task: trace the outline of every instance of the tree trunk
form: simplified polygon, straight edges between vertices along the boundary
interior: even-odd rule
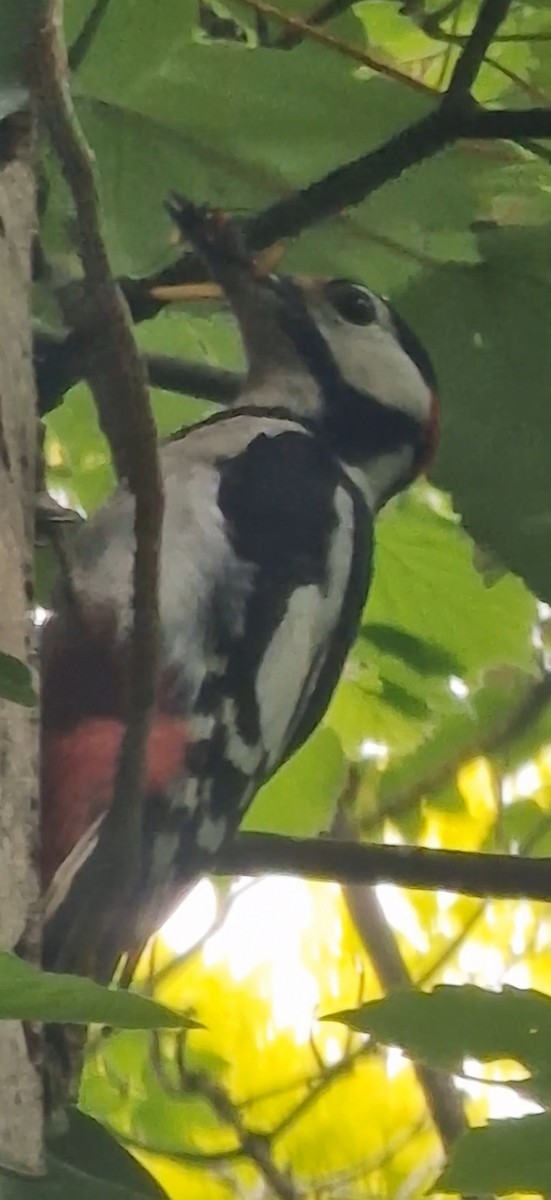
[[[10,117],[0,123],[0,151],[10,159],[0,163],[0,644],[0,650],[28,663],[28,613],[32,565],[32,541],[36,424],[31,349],[30,284],[31,237],[34,224],[34,189],[29,150],[29,131],[19,117]],[[0,698],[0,949],[11,951],[23,936],[27,944],[37,946],[35,905],[37,886],[33,849],[36,838],[37,812],[37,726],[33,710]],[[29,1174],[38,1174],[43,1168],[41,1088],[36,1066],[31,1062],[23,1029],[18,1022],[0,1021],[0,1165]]]

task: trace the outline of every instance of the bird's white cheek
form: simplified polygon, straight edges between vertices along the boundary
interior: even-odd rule
[[[405,352],[393,334],[387,329],[375,323],[367,328],[341,324],[339,330],[328,330],[327,339],[343,378],[348,384],[359,392],[367,393],[385,406],[398,409],[423,423],[429,419],[431,407],[431,393],[414,362]]]

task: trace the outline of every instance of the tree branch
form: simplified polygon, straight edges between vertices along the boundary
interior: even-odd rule
[[[346,1054],[335,1063],[324,1067],[318,1076],[309,1085],[309,1089],[303,1097],[279,1120],[277,1124],[270,1132],[270,1138],[274,1140],[282,1136],[318,1102],[335,1083],[354,1070],[357,1063],[369,1057],[373,1056],[377,1049],[376,1043],[371,1038],[369,1042]],[[247,1104],[254,1103],[256,1098],[252,1098]]]
[[[237,1105],[233,1103],[226,1091],[204,1072],[185,1072],[186,1089],[206,1098],[219,1118],[233,1129],[239,1141],[242,1154],[254,1163],[259,1173],[278,1200],[298,1200],[300,1193],[295,1186],[289,1173],[281,1170],[271,1156],[271,1135],[253,1131],[247,1126]]]
[[[251,247],[259,251],[281,239],[294,237],[318,223],[360,203],[387,183],[399,178],[408,168],[425,160],[460,139],[484,140],[506,139],[524,142],[528,139],[551,138],[551,108],[487,110],[472,102],[464,106],[440,106],[365,155],[338,167],[317,181],[284,197],[244,222],[243,227]],[[130,309],[133,321],[137,323],[154,317],[167,303],[151,294],[156,288],[204,281],[205,271],[195,255],[187,251],[179,260],[155,275],[140,279],[122,278],[119,283]],[[180,370],[159,356],[151,356],[148,361],[151,368],[151,383],[165,387],[170,379],[170,390],[180,390],[224,403],[232,387],[231,382],[221,377],[207,377],[207,369],[182,363]],[[82,375],[82,336],[78,353],[75,344],[79,337],[76,333],[68,338],[65,350],[72,365],[60,376],[74,382]],[[46,388],[43,412],[59,394],[51,383]],[[92,354],[93,348],[87,347],[87,354]]]
[[[491,110],[473,106],[455,116],[457,136],[461,138],[480,140],[493,139],[502,139],[517,141],[526,138],[551,138],[551,107],[534,107],[526,109],[497,109]]]
[[[453,71],[444,100],[443,107],[447,108],[462,102],[467,98],[475,81],[487,51],[497,30],[506,17],[512,0],[483,0],[474,27],[464,46]]]
[[[386,882],[414,889],[433,890],[438,889],[481,897],[523,898],[551,901],[551,858],[522,858],[509,855],[438,850],[394,845],[361,845],[348,841],[341,842],[327,839],[297,839],[268,834],[242,833],[218,855],[213,873],[255,876],[268,873],[299,876],[310,879],[335,881],[344,884],[376,884]]]
[[[385,993],[414,986],[411,977],[400,951],[397,939],[386,918],[383,907],[374,888],[356,884],[345,884],[342,888],[343,897],[356,930]],[[425,1097],[426,1103],[445,1150],[449,1150],[467,1128],[461,1099],[448,1072],[428,1067],[421,1063],[413,1063],[413,1068]],[[333,828],[334,835],[339,838],[354,836],[354,832],[346,815],[346,806],[354,801],[359,780],[358,772],[353,769],[337,812]]]
[[[219,1120],[231,1128],[239,1144],[230,1150],[216,1155],[217,1161],[238,1157],[248,1158],[256,1167],[264,1181],[279,1200],[299,1200],[299,1194],[289,1173],[280,1169],[272,1157],[272,1134],[252,1130],[244,1120],[240,1106],[234,1103],[226,1090],[205,1071],[193,1071],[188,1069],[185,1058],[185,1035],[177,1039],[175,1052],[176,1082],[171,1079],[161,1052],[161,1042],[158,1032],[151,1034],[151,1062],[161,1087],[167,1094],[179,1099],[185,1095],[193,1094],[201,1096],[209,1103]],[[210,1162],[211,1168],[215,1157],[211,1154],[202,1156],[204,1162]]]
[[[460,139],[487,140],[496,138],[514,140],[530,138],[551,138],[551,108],[536,107],[525,110],[487,110],[473,103],[461,110],[437,108],[365,155],[338,167],[317,181],[280,199],[242,223],[252,249],[260,250],[281,239],[294,237],[318,223],[362,202],[387,183],[399,178],[405,170],[427,159]],[[205,276],[194,254],[187,253],[160,273],[140,280],[124,279],[121,284],[134,320],[138,322],[153,317],[167,303],[154,297],[151,292],[158,287],[200,282]]]
[[[306,24],[310,26],[318,26],[330,21],[341,15],[351,8],[353,0],[322,0],[304,19]],[[296,30],[284,30],[276,42],[271,45],[280,50],[290,50],[300,43],[304,37],[304,32]]]
[[[343,894],[353,922],[385,993],[415,986],[400,952],[397,940],[387,921],[382,905],[373,887],[357,885],[343,885]],[[448,1072],[415,1062],[413,1066],[435,1126],[440,1136],[445,1150],[449,1151],[453,1145],[466,1130],[467,1126],[461,1099]]]
[[[87,15],[79,32],[68,50],[68,65],[71,72],[76,72],[84,62],[93,45],[112,0],[96,0],[92,8]]]
[[[86,378],[90,368],[85,340],[77,330],[65,335],[39,329],[34,334],[34,364],[37,389],[39,414],[43,416],[54,409],[61,401],[65,392],[82,378]],[[141,357],[150,385],[165,390],[222,404],[232,403],[238,395],[242,381],[241,376],[233,372],[169,355],[141,353]]]
[[[294,237],[304,230],[361,202],[386,183],[398,178],[408,168],[428,158],[459,139],[487,139],[502,138],[524,142],[528,139],[551,138],[551,109],[542,107],[523,110],[487,110],[466,99],[495,32],[507,14],[510,0],[483,0],[472,34],[460,40],[463,47],[446,94],[437,108],[375,149],[353,161],[336,168],[321,179],[282,199],[243,223],[251,246],[258,251],[281,238]],[[158,274],[142,280],[123,279],[120,283],[135,322],[154,316],[166,303],[150,294],[155,287],[202,281],[206,275],[195,254],[185,253],[178,262]],[[254,8],[280,20],[293,35],[315,37],[331,48],[350,54],[377,70],[383,69],[403,83],[416,83],[380,63],[364,51],[341,45],[317,27],[317,23],[345,5],[339,0],[327,0],[307,21],[291,18],[263,0],[241,0]],[[224,402],[232,387],[231,381],[194,373],[190,364],[178,368],[175,363],[155,357],[150,362],[152,383]],[[454,3],[431,15],[430,20],[440,20],[455,7]],[[104,0],[98,0],[94,10],[94,20],[101,18],[105,9]],[[69,357],[71,348],[69,340],[66,351]]]
[[[29,82],[73,198],[86,294],[78,319],[95,342],[97,357],[92,379],[100,422],[109,440],[116,468],[135,497],[135,549],[133,569],[133,622],[130,640],[130,709],[118,765],[113,801],[101,832],[98,848],[79,875],[74,898],[75,920],[63,951],[65,962],[94,955],[117,907],[135,883],[141,855],[142,823],[142,782],[147,732],[155,695],[158,631],[157,575],[163,496],[156,447],[156,429],[150,409],[147,384],[141,361],[136,349],[125,304],[111,274],[103,235],[91,154],[75,116],[68,87],[66,56],[62,38],[62,11],[56,0],[50,0],[45,13],[40,15],[29,65]],[[93,894],[96,919],[90,929],[89,906]]]
[[[326,176],[303,189],[283,198],[244,224],[247,235],[254,248],[259,249],[280,238],[292,237],[322,220],[341,212],[343,208],[356,205],[387,182],[400,176],[406,168],[434,154],[456,136],[438,108],[400,132],[369,153],[330,172]]]
[[[430,94],[434,91],[424,83],[364,50],[331,35],[322,30],[318,25],[283,12],[267,0],[237,0],[237,2],[251,8],[258,14],[278,21],[290,34],[319,43],[329,49],[371,69],[375,72],[415,90]]]

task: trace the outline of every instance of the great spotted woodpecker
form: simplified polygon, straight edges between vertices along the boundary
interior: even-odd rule
[[[342,279],[319,281],[255,275],[248,260],[236,252],[229,224],[224,238],[215,220],[180,197],[170,203],[171,214],[223,288],[238,321],[248,360],[248,376],[236,404],[176,436],[160,450],[165,499],[160,576],[161,656],[157,704],[148,740],[142,889],[136,900],[136,929],[149,934],[175,904],[184,881],[204,869],[233,834],[259,786],[305,741],[323,717],[356,632],[370,582],[374,517],[383,504],[412,481],[430,461],[438,439],[438,410],[435,376],[427,353],[391,306],[360,283]],[[44,841],[44,880],[47,887],[46,965],[55,965],[75,867],[93,850],[98,826],[111,798],[114,774],[128,707],[126,658],[131,615],[131,573],[133,553],[133,500],[122,486],[79,532],[74,552],[70,601],[60,585],[43,636],[42,794]]]

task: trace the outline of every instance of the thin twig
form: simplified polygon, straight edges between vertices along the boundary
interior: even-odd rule
[[[85,340],[77,331],[61,334],[40,329],[35,332],[33,344],[35,373],[37,386],[39,415],[43,416],[58,406],[67,390],[88,374],[89,364],[89,354]],[[242,384],[242,378],[239,374],[213,366],[169,355],[142,353],[141,357],[149,382],[152,387],[222,404],[230,404],[236,399]]]
[[[440,91],[443,88],[445,81],[448,77],[449,68],[452,61],[454,50],[453,35],[457,30],[461,17],[462,0],[459,0],[459,2],[455,7],[452,14],[452,26],[451,37],[445,46],[437,86]]]
[[[343,893],[356,929],[382,986],[386,993],[415,986],[400,952],[396,938],[388,924],[383,908],[374,888],[358,885],[344,885]],[[466,1130],[467,1126],[460,1097],[449,1074],[443,1070],[428,1067],[420,1062],[413,1065],[434,1123],[445,1149],[449,1151],[453,1145]]]
[[[102,1119],[102,1125],[113,1137],[117,1141],[132,1150],[147,1152],[148,1156],[152,1154],[162,1156],[163,1160],[175,1163],[206,1168],[213,1172],[220,1165],[242,1159],[243,1155],[240,1146],[220,1151],[204,1151],[183,1149],[180,1145],[171,1148],[164,1144],[155,1145],[150,1139],[140,1139],[138,1135],[124,1133],[108,1121]]]
[[[349,884],[342,887],[343,897],[359,937],[385,993],[413,987],[412,979],[400,951],[396,937],[388,922],[382,905],[374,888]],[[435,1126],[440,1136],[444,1149],[448,1150],[467,1129],[462,1103],[450,1075],[445,1071],[428,1067],[421,1063],[414,1063],[413,1067],[424,1095]],[[333,828],[335,837],[352,837],[354,832],[343,806],[339,805]]]
[[[389,1174],[388,1168],[403,1149],[410,1146],[415,1138],[426,1129],[427,1123],[424,1117],[402,1128],[392,1137],[384,1136],[382,1148],[367,1158],[347,1167],[320,1176],[312,1177],[306,1181],[308,1193],[315,1197],[330,1197],[334,1200],[345,1200],[342,1190],[346,1185],[365,1180],[366,1176],[378,1173],[377,1184],[380,1177]],[[423,1164],[421,1182],[425,1183],[430,1177],[434,1178],[441,1163],[433,1163],[429,1157]],[[419,1180],[416,1175],[416,1186],[411,1192],[407,1190],[407,1178],[396,1193],[404,1199],[413,1193],[425,1195],[428,1189],[419,1186]],[[352,1192],[351,1197],[378,1197],[381,1193],[381,1187],[376,1185],[370,1188],[360,1185],[357,1194]]]
[[[301,38],[314,41],[325,47],[398,83],[430,95],[435,93],[432,88],[373,56],[367,51],[354,46],[331,35],[314,25],[297,17],[291,17],[266,0],[237,0],[237,2],[279,22],[292,33],[300,34]]]
[[[89,925],[89,899],[93,873],[97,873],[95,906],[104,902],[104,919],[108,916],[109,903],[132,887],[139,868],[142,831],[141,795],[147,733],[155,695],[158,631],[157,574],[163,499],[156,447],[156,430],[151,412],[145,374],[136,349],[126,307],[111,273],[103,235],[91,154],[75,116],[68,87],[66,59],[61,30],[61,7],[52,0],[38,23],[29,66],[29,81],[73,198],[86,291],[85,309],[102,359],[97,371],[103,385],[94,390],[100,421],[109,441],[117,471],[135,497],[135,551],[133,569],[133,622],[130,640],[130,674],[128,723],[121,750],[111,808],[102,830],[97,851],[83,869],[75,890],[75,920],[65,953],[70,956],[85,939],[82,921]],[[100,938],[102,921],[94,922],[95,937]]]
[[[428,965],[415,980],[415,987],[420,988],[425,987],[435,979],[439,978],[446,964],[454,959],[460,949],[477,924],[485,915],[488,904],[484,901],[477,905],[455,937],[451,940],[446,942],[445,948],[440,955]]]
[[[228,890],[219,902],[219,907],[210,927],[188,948],[181,953],[177,954],[151,975],[151,983],[156,990],[174,975],[178,973],[204,949],[206,943],[219,931],[223,928],[236,902],[258,884],[258,880],[249,880],[237,890]],[[152,944],[156,945],[155,939]]]
[[[278,237],[294,237],[305,229],[362,201],[390,180],[398,178],[407,168],[433,155],[456,138],[450,123],[442,120],[439,110],[435,110],[398,133],[367,154],[336,168],[321,179],[275,203],[243,224],[253,247],[268,245],[274,240],[274,231],[278,230]]]
[[[549,106],[550,99],[548,90],[541,88],[534,83],[525,79],[503,62],[494,58],[493,56],[487,55],[485,61],[487,66],[491,67],[513,83],[535,104],[541,104]]]
[[[324,1067],[313,1083],[309,1090],[279,1121],[270,1133],[271,1139],[279,1138],[295,1125],[326,1093],[334,1084],[353,1071],[356,1065],[367,1058],[375,1055],[379,1049],[374,1040],[370,1041],[343,1056],[338,1062]],[[245,1102],[248,1106],[256,1101],[252,1100]]]
[[[112,0],[95,0],[93,7],[87,15],[79,32],[68,50],[67,58],[70,71],[75,73],[84,62],[95,41]]]
[[[305,230],[360,203],[391,181],[399,178],[409,167],[419,164],[460,139],[483,141],[497,139],[551,138],[551,108],[485,110],[474,104],[467,109],[459,111],[436,109],[404,129],[365,155],[338,167],[313,183],[284,197],[242,223],[250,245],[257,250],[270,245],[279,239],[295,237]],[[135,321],[151,318],[164,306],[150,295],[158,285],[191,282],[204,278],[196,258],[187,253],[177,262],[156,276],[141,280],[125,280],[122,285]]]
[[[233,1129],[239,1141],[242,1154],[253,1162],[265,1182],[279,1200],[297,1200],[301,1193],[296,1188],[289,1173],[280,1169],[272,1158],[271,1149],[271,1135],[253,1131],[245,1123],[239,1108],[231,1099],[223,1088],[204,1072],[185,1073],[185,1080],[187,1090],[203,1096],[209,1103],[219,1118]]]
[[[309,26],[318,26],[332,20],[348,11],[352,6],[353,0],[322,0],[304,19]],[[303,40],[304,34],[296,30],[287,30],[271,45],[278,49],[291,50]]]
[[[446,30],[435,18],[436,14],[419,13],[415,5],[403,8],[407,15],[420,30],[433,40],[442,41],[448,44],[463,46],[467,43],[470,35],[459,33],[456,29]],[[551,32],[536,33],[527,34],[518,33],[497,35],[492,40],[492,44],[522,43],[526,44],[535,43],[545,43],[551,41]],[[489,61],[486,56],[485,62]]]
[[[362,826],[363,835],[380,825],[381,821],[403,815],[417,805],[423,797],[433,794],[449,783],[465,763],[477,757],[492,755],[505,749],[524,733],[551,703],[551,673],[546,673],[543,677],[528,685],[524,694],[503,717],[488,729],[474,733],[471,740],[465,742],[451,754],[433,765],[420,777],[396,788],[388,787],[383,789],[381,802],[376,815]]]
[[[307,879],[329,880],[345,884],[367,884],[390,883],[414,889],[441,890],[480,897],[525,898],[544,901],[551,901],[551,858],[523,858],[511,855],[440,850],[394,845],[360,845],[354,842],[319,839],[298,839],[268,834],[242,833],[218,855],[214,870],[216,874],[254,876],[269,873],[300,876]]]
[[[499,27],[505,19],[510,8],[511,0],[482,0],[475,24],[454,67],[445,97],[446,106],[464,102],[468,96],[477,76],[487,51]]]

